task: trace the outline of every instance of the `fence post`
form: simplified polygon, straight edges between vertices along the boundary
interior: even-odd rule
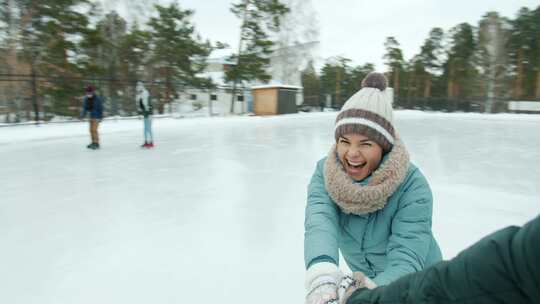
[[[212,93],[210,90],[209,95],[209,117],[212,117],[213,113],[212,106]]]
[[[31,85],[32,87],[32,99],[35,115],[35,120],[36,124],[39,124],[39,111],[37,99],[36,76],[34,66],[32,65]]]

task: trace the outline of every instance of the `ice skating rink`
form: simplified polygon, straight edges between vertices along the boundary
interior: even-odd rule
[[[0,128],[0,303],[78,304],[115,303],[241,303],[250,304],[303,303],[304,292],[303,229],[306,189],[317,160],[325,155],[333,141],[333,124],[336,112],[279,116],[177,119],[154,119],[155,149],[142,151],[142,120],[105,121],[100,127],[102,150],[86,150],[89,139],[86,122]],[[396,125],[414,161],[429,179],[434,195],[433,229],[446,258],[451,257],[486,234],[505,226],[522,224],[540,213],[540,115],[429,114],[411,111],[396,111]]]

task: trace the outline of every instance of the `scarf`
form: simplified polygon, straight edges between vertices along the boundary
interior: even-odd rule
[[[324,166],[325,184],[327,190],[330,196],[343,212],[349,214],[361,215],[373,212],[384,208],[389,198],[403,181],[407,173],[409,165],[409,156],[407,151],[401,140],[398,138],[392,149],[388,154],[386,158],[371,175],[367,184],[362,184],[355,181],[347,174],[337,156],[335,143],[330,150]]]

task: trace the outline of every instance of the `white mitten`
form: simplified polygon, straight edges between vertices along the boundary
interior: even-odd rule
[[[377,287],[377,286],[370,278],[366,276],[361,272],[356,272],[344,276],[340,283],[338,287],[338,292],[339,304],[346,304],[348,299],[356,290],[364,288],[373,289]]]
[[[318,304],[337,303],[338,298],[337,287],[343,276],[342,272],[337,267],[335,264],[328,262],[323,262],[312,265],[307,271],[305,284],[307,292],[305,304]]]

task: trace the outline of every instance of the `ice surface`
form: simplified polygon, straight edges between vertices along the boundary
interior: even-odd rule
[[[153,120],[157,147],[152,150],[142,150],[142,120],[108,121],[100,125],[102,150],[92,151],[85,149],[89,139],[86,123],[76,123],[0,128],[0,196],[0,303],[79,303],[302,303],[304,294],[303,229],[306,188],[317,160],[326,154],[333,140],[333,124],[336,112],[265,117],[239,117]],[[486,234],[508,225],[522,224],[540,213],[540,145],[540,115],[428,114],[410,111],[396,112],[396,125],[415,162],[429,179],[435,197],[433,227],[446,258],[451,257]]]

